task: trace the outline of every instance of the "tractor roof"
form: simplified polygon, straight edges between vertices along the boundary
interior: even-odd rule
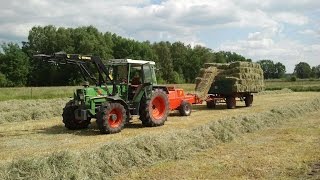
[[[139,65],[137,64],[141,65],[149,63],[152,65],[155,65],[155,62],[153,61],[138,60],[126,59],[110,59],[108,62],[108,64],[135,64]]]

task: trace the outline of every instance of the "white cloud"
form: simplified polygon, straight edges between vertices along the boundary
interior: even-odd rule
[[[300,34],[313,36],[317,38],[320,38],[320,29],[318,30],[308,29],[304,29],[306,30],[299,31]]]
[[[286,39],[282,39],[276,42],[271,39],[262,38],[257,40],[258,39],[253,40],[249,38],[248,39],[236,41],[237,42],[229,42],[222,44],[219,48],[219,50],[230,51],[234,51],[239,53],[256,61],[264,59],[270,59],[276,62],[280,62],[284,64],[287,68],[287,72],[292,73],[295,65],[302,61],[307,62],[312,66],[320,65],[319,56],[320,48],[320,44],[316,44],[306,45],[294,40]]]
[[[254,58],[294,59],[296,57],[308,59],[315,59],[314,52],[303,48],[306,47],[318,47],[307,44],[302,44],[297,40],[287,38],[285,40],[281,35],[288,37],[283,30],[288,25],[301,27],[307,29],[299,33],[319,37],[319,32],[312,30],[307,26],[311,23],[319,23],[317,19],[313,19],[307,14],[314,13],[319,13],[320,1],[316,0],[293,0],[289,1],[271,0],[258,1],[254,0],[244,0],[240,1],[236,0],[187,0],[168,0],[153,4],[151,0],[97,0],[93,1],[83,0],[76,1],[70,0],[28,0],[24,1],[16,0],[0,1],[0,39],[10,41],[25,40],[31,27],[35,25],[45,25],[52,24],[56,26],[75,27],[79,26],[92,25],[96,27],[101,31],[110,31],[121,35],[139,40],[162,41],[160,40],[176,41],[180,41],[194,45],[199,44],[214,48],[213,42],[214,38],[210,41],[202,37],[207,37],[199,32],[205,32],[209,33],[216,29],[225,30],[231,30],[236,34],[240,30],[255,29],[248,35],[247,39],[237,40],[230,39],[230,37],[238,37],[225,35],[224,42],[220,47],[235,51]],[[317,14],[312,17],[318,17]]]
[[[308,23],[309,22],[309,18],[303,15],[295,13],[281,12],[282,13],[278,13],[274,15],[274,18],[279,21],[282,22],[295,25],[304,25]]]

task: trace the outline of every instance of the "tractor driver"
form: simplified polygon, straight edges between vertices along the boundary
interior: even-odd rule
[[[131,84],[133,85],[137,85],[141,84],[141,80],[139,74],[139,73],[137,70],[134,74],[133,79],[132,77]]]

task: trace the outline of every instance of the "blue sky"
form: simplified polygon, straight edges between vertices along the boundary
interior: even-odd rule
[[[120,35],[138,40],[162,41],[181,41],[187,44],[205,46],[217,51],[233,51],[245,56],[254,60],[269,59],[283,63],[287,68],[287,72],[292,73],[295,65],[301,61],[307,62],[312,66],[320,65],[320,0],[293,0],[289,1],[269,0],[260,1],[252,0],[169,0],[164,1],[158,0],[128,0],[124,1],[92,0],[80,0],[76,1],[70,0],[59,1],[49,0],[14,0],[8,1],[0,0],[0,42],[6,42],[10,41],[19,42],[27,40],[28,30],[35,25],[46,25],[51,24],[57,26],[72,27],[93,25],[103,32],[110,31]]]

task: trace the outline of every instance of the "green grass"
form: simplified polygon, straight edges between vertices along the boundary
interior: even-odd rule
[[[73,94],[74,90],[79,87],[67,86],[63,86],[59,87],[27,87],[7,88],[0,88],[0,101],[10,100],[15,99],[23,99],[21,100],[30,99],[44,99],[63,98],[67,98],[73,96]]]
[[[297,92],[309,91],[313,91],[320,92],[320,80],[311,80],[313,81],[307,80],[299,80],[291,82],[292,81],[274,80],[265,80],[266,90],[278,90],[286,88],[290,89]]]

